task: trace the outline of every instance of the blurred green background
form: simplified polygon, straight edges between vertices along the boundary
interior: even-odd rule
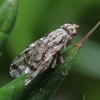
[[[73,23],[73,22],[79,25],[80,27],[78,30],[77,36],[73,39],[73,44],[77,43],[100,19],[100,0],[71,0],[19,0],[19,8],[18,15],[16,21],[16,22],[5,47],[4,52],[0,60],[0,86],[2,86],[13,80],[9,73],[9,68],[11,63],[16,56],[21,52],[30,44],[41,37],[57,28],[65,23]],[[100,100],[100,36],[100,27],[98,27],[98,28],[89,38],[81,49],[67,77],[56,92],[51,100],[82,100],[84,94],[84,92],[86,96],[86,100]],[[0,6],[4,1],[5,0],[0,0]]]

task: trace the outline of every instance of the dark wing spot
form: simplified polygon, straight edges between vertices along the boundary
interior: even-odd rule
[[[17,65],[13,64],[10,66],[14,69],[17,69],[19,67]]]
[[[27,48],[24,53],[27,55],[28,55],[29,49]]]
[[[26,60],[24,59],[25,66],[27,64]]]
[[[20,76],[22,71],[16,64],[15,64],[12,64],[11,67],[19,72]]]
[[[20,58],[20,55],[18,55],[18,58]]]
[[[29,49],[27,48],[24,52],[26,56],[26,57],[29,61],[30,58],[29,53],[28,55]]]
[[[50,35],[50,39],[52,36],[53,35]]]
[[[38,69],[33,66],[28,67],[31,68],[29,69],[35,72],[35,71]]]

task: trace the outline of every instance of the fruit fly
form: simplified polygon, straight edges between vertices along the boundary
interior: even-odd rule
[[[59,28],[53,31],[45,37],[43,37],[36,41],[30,45],[21,53],[15,58],[10,67],[10,72],[11,76],[17,78],[15,77],[20,77],[22,75],[27,74],[26,80],[25,81],[25,85],[29,84],[38,74],[44,71],[50,66],[52,67],[50,68],[55,68],[57,59],[58,57],[62,63],[64,62],[63,58],[60,54],[60,51],[66,48],[66,46],[67,46],[71,43],[72,39],[77,33],[76,28],[80,27],[79,26],[75,24],[71,24],[67,23],[69,24],[65,24]]]

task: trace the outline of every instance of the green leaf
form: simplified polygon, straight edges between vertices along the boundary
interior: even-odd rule
[[[16,0],[6,0],[0,7],[0,57],[2,53],[2,51],[5,45],[11,31],[14,25],[17,14],[18,8],[18,1]]]

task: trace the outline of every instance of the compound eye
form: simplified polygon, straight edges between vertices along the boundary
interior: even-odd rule
[[[77,33],[76,32],[71,34],[73,34],[74,37]]]
[[[70,28],[70,30],[73,36],[75,36],[77,34],[76,29],[72,28]]]

